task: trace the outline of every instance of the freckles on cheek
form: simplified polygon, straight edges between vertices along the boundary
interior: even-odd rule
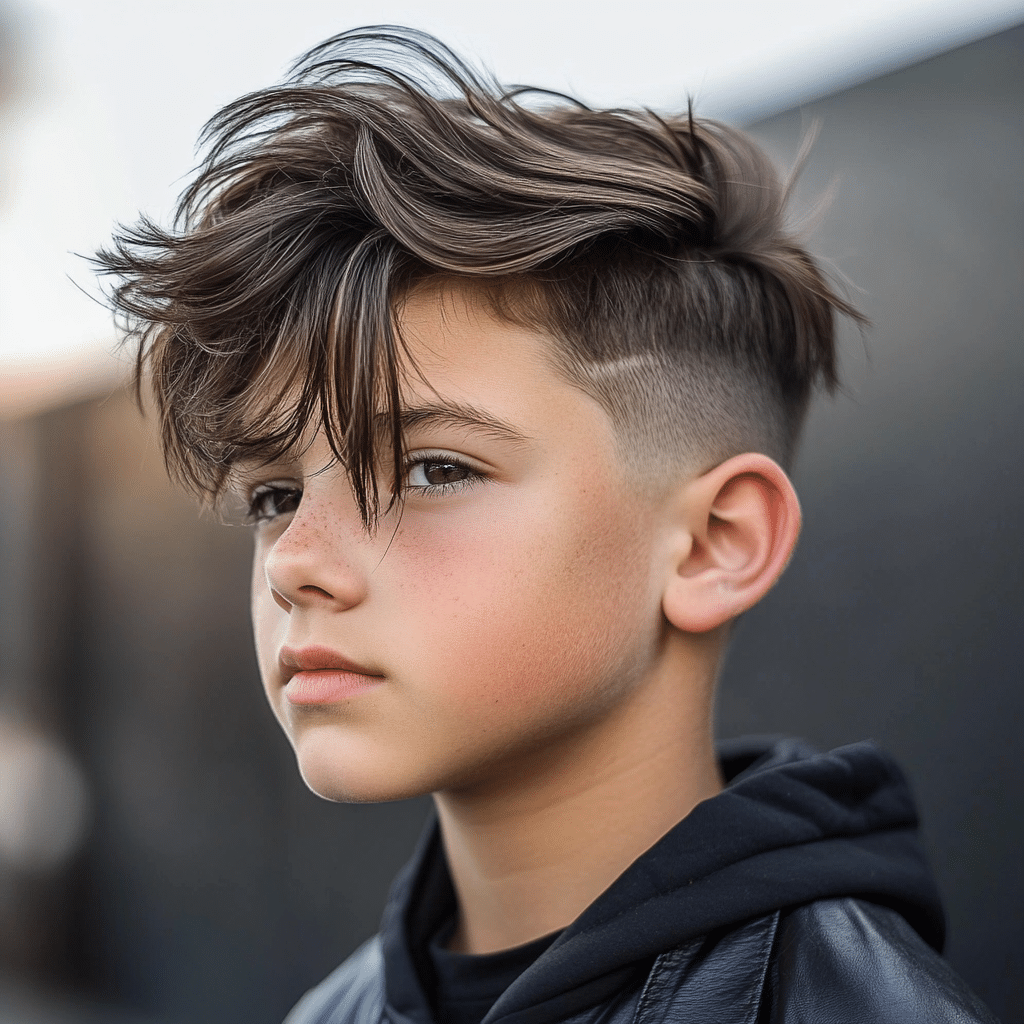
[[[511,630],[524,602],[523,581],[516,539],[500,526],[440,521],[416,525],[397,541],[387,558],[396,558],[392,569],[397,580],[395,618],[413,655],[421,651],[423,668],[433,661],[434,670],[449,673],[454,685],[459,676],[475,676],[478,689],[485,686],[492,671],[493,651],[508,646]]]
[[[471,536],[465,532],[436,529],[420,530],[404,539],[409,543],[394,551],[399,609],[403,629],[430,631],[435,644],[443,643],[445,637],[457,636],[467,629],[477,610],[491,603],[490,594],[503,573],[493,536]]]

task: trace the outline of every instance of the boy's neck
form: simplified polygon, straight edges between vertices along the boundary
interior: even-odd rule
[[[510,948],[565,928],[634,861],[702,801],[718,793],[723,785],[713,747],[711,713],[715,658],[708,661],[682,649],[664,659],[656,676],[637,688],[635,699],[569,742],[529,754],[486,785],[435,794],[446,854],[459,905],[458,924],[449,946],[456,951],[479,954]]]

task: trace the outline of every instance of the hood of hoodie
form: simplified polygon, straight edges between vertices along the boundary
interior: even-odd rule
[[[945,937],[942,909],[917,830],[918,819],[909,787],[898,765],[872,742],[857,743],[823,754],[801,741],[753,738],[719,743],[718,751],[727,785],[720,794],[703,802],[636,861],[511,985],[488,1014],[488,1023],[510,1018],[544,1024],[601,1002],[647,969],[655,956],[693,938],[778,910],[824,898],[855,896],[894,907],[937,950]],[[436,822],[430,823],[412,860],[396,879],[381,925],[387,1001],[395,1019],[424,1024],[432,1018],[414,950],[423,948],[456,906]]]

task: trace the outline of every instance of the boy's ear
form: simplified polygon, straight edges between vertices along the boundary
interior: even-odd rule
[[[764,454],[746,453],[734,457],[689,482],[677,493],[676,520],[672,531],[671,564],[662,599],[664,615],[677,629],[694,633],[708,632],[730,621],[759,601],[783,572],[795,547],[801,524],[801,510],[793,487],[784,470]]]

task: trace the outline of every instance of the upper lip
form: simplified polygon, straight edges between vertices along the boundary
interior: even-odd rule
[[[325,646],[311,645],[297,649],[285,646],[280,649],[279,659],[284,675],[288,678],[300,671],[326,670],[330,669],[372,676],[381,676],[379,672],[361,665]]]

